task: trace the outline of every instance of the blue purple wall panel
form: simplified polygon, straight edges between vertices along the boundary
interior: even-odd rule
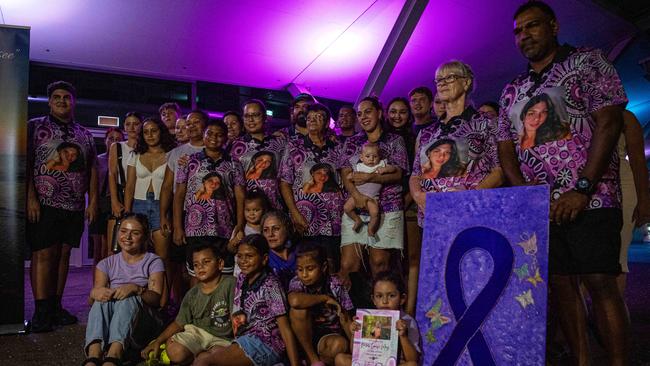
[[[544,365],[546,325],[549,190],[547,186],[524,187],[428,194],[425,219],[418,294],[417,319],[423,340],[424,365]]]

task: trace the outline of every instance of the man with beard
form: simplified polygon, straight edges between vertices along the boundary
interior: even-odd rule
[[[498,134],[500,162],[511,185],[548,184],[551,189],[549,251],[549,279],[551,314],[557,316],[564,335],[571,349],[575,365],[589,365],[589,343],[586,328],[586,313],[580,283],[584,284],[591,298],[596,322],[609,357],[608,365],[626,365],[629,354],[629,322],[622,296],[617,287],[616,278],[621,271],[619,260],[622,219],[620,200],[619,159],[615,147],[622,125],[622,114],[627,98],[616,70],[600,50],[560,45],[558,41],[559,24],[552,9],[542,1],[529,1],[518,8],[514,16],[514,31],[515,43],[529,63],[526,70],[506,85],[501,97]],[[570,137],[539,141],[529,148],[523,149],[519,136],[524,118],[545,118],[552,112],[547,109],[536,112],[525,112],[526,105],[543,93],[554,97],[556,112],[563,111],[570,129]]]
[[[349,105],[343,105],[339,110],[337,121],[337,125],[340,130],[340,133],[337,137],[340,143],[344,143],[347,138],[355,134],[355,129],[357,122],[357,118],[356,113],[353,107]]]
[[[307,110],[310,105],[315,103],[313,96],[307,93],[299,93],[294,99],[291,104],[290,115],[290,119],[291,125],[280,130],[275,134],[279,134],[287,138],[292,138],[299,134],[304,136],[307,132],[306,125],[306,120]]]

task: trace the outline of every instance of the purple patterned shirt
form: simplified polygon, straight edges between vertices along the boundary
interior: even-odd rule
[[[322,286],[314,288],[305,286],[296,275],[289,284],[289,293],[295,292],[316,295],[324,294],[329,296],[336,300],[341,306],[342,310],[350,312],[354,307],[347,291],[337,276],[330,275],[328,281]],[[340,333],[343,331],[341,327],[340,320],[335,308],[321,304],[310,308],[310,310],[315,328],[328,331],[325,333],[320,332],[319,334]]]
[[[406,150],[404,140],[400,135],[384,131],[377,142],[380,152],[381,159],[387,159],[387,165],[396,166],[402,170],[403,174],[408,171],[408,159]],[[348,138],[344,144],[339,163],[340,168],[351,168],[359,162],[359,158],[363,144],[367,142],[368,138],[365,132],[361,132]],[[383,213],[403,210],[402,186],[401,182],[397,182],[383,185],[379,195],[379,202]]]
[[[414,158],[413,175],[422,177],[422,187],[425,192],[438,192],[459,189],[473,189],[499,164],[498,159],[496,140],[497,122],[478,112],[470,106],[459,116],[453,117],[446,123],[438,123],[421,130],[416,141],[417,150]]]
[[[261,189],[267,196],[273,208],[278,209],[283,209],[279,192],[279,182],[278,173],[279,167],[287,142],[285,138],[272,135],[265,136],[262,141],[256,139],[247,134],[234,140],[230,148],[231,157],[239,161],[244,169],[246,182],[247,190],[251,190],[255,188]]]
[[[85,209],[85,195],[88,190],[91,168],[95,165],[96,151],[92,134],[81,125],[73,121],[67,124],[57,121],[55,117],[49,115],[29,120],[28,125],[28,155],[33,168],[33,180],[40,204],[56,208],[73,211],[79,211]]]
[[[563,193],[573,189],[587,160],[595,123],[591,113],[608,106],[626,105],[627,98],[616,70],[600,50],[573,47],[562,45],[553,62],[539,74],[531,70],[517,77],[505,87],[500,100],[501,111],[499,118],[498,141],[514,140],[523,177],[528,181],[536,180],[551,186],[551,200],[555,200]],[[614,151],[604,174],[596,184],[587,209],[606,207],[620,207],[621,196],[619,178],[619,155]]]
[[[291,185],[296,206],[309,224],[306,236],[324,235],[329,236],[339,236],[343,203],[344,203],[338,168],[340,145],[332,140],[326,139],[323,148],[314,145],[309,137],[305,136],[301,138],[296,137],[290,140],[280,167],[280,176],[283,181]]]
[[[205,236],[214,236],[230,239],[236,220],[236,215],[234,186],[245,186],[242,168],[238,161],[234,160],[224,152],[221,158],[215,161],[208,157],[203,150],[190,156],[188,162],[185,166],[179,166],[177,172],[176,183],[186,184],[186,192],[184,205],[185,215],[185,233],[188,237]]]
[[[247,277],[243,274],[238,275],[235,291],[232,314],[235,316],[242,312],[246,318],[244,325],[239,328],[237,332],[237,336],[251,334],[257,337],[265,344],[271,347],[278,355],[282,355],[286,348],[277,323],[276,318],[280,316],[287,315],[288,310],[288,306],[285,294],[280,281],[272,272],[268,271],[256,279],[253,284],[249,285],[245,282]]]

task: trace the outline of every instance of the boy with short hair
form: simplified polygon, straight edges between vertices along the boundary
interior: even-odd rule
[[[213,245],[201,245],[193,248],[192,260],[198,284],[188,291],[183,300],[177,318],[163,332],[142,351],[142,357],[148,360],[150,352],[155,352],[153,356],[157,359],[161,344],[166,343],[166,351],[171,363],[184,365],[191,363],[198,354],[207,350],[216,345],[229,346],[233,338],[231,319],[231,311],[234,292],[235,278],[221,273],[224,266],[223,252]]]

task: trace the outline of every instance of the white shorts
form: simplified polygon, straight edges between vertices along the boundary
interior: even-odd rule
[[[341,230],[341,247],[357,243],[362,245],[366,245],[372,248],[383,249],[403,249],[404,243],[404,215],[403,211],[396,211],[394,212],[382,213],[380,217],[380,225],[374,239],[369,238],[366,225],[362,226],[357,233],[352,228],[355,222],[347,215],[342,215]],[[365,225],[369,222],[370,217],[366,215],[359,215]]]

